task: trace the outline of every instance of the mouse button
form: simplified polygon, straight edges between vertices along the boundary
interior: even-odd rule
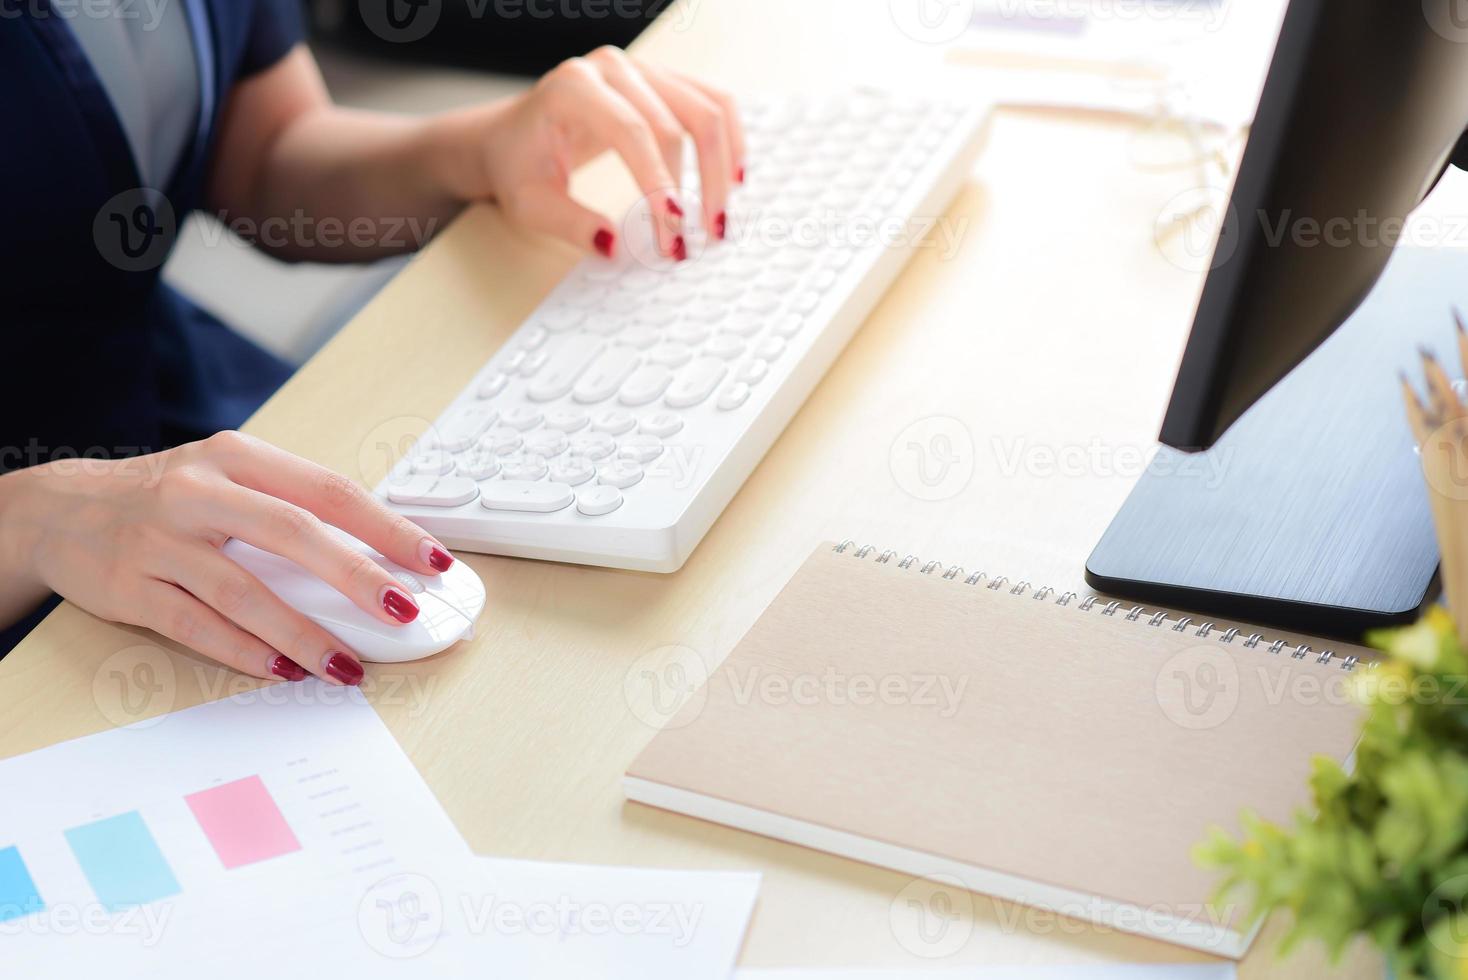
[[[473,620],[455,606],[430,592],[424,594],[420,600],[420,613],[413,625],[419,625],[439,639],[454,639],[473,626]]]
[[[401,569],[395,570],[389,569],[389,574],[412,593],[416,595],[424,593],[426,587],[422,581],[410,572]]]
[[[454,606],[472,617],[482,610],[486,599],[486,591],[482,580],[470,570],[466,568],[461,571],[453,569],[439,576],[437,581],[430,585],[429,592]]]

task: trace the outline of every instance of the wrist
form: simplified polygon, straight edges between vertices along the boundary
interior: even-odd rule
[[[5,594],[0,596],[0,629],[21,617],[41,602],[51,591],[40,576],[35,557],[40,544],[42,523],[35,513],[37,498],[34,486],[38,478],[36,469],[17,470],[0,477],[0,569],[7,583]]]
[[[442,194],[459,204],[497,199],[499,187],[492,165],[493,155],[490,151],[496,140],[496,135],[515,100],[507,98],[495,102],[440,114],[429,119],[425,133],[426,153],[432,179]]]

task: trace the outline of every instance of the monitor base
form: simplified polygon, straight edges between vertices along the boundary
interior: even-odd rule
[[[1452,309],[1468,309],[1468,250],[1401,248],[1361,307],[1334,335],[1261,400],[1207,453],[1189,455],[1163,446],[1087,560],[1086,582],[1111,595],[1195,613],[1329,636],[1355,638],[1367,629],[1411,622],[1434,589],[1438,554],[1425,483],[1402,403],[1397,371],[1420,380],[1419,345],[1436,350],[1454,375],[1458,352]]]

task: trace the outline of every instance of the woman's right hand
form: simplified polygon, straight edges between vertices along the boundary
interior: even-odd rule
[[[114,461],[66,460],[15,472],[0,479],[0,569],[55,592],[102,618],[152,629],[223,664],[256,677],[301,680],[310,672],[337,684],[360,684],[364,671],[357,657],[321,628],[283,602],[253,576],[221,553],[220,548],[232,536],[294,561],[326,581],[384,624],[401,626],[417,617],[418,607],[397,581],[372,559],[346,546],[326,525],[340,527],[407,569],[433,576],[454,562],[447,549],[411,522],[385,508],[353,481],[241,433],[226,432],[163,453]]]

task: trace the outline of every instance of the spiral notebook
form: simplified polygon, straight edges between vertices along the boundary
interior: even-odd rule
[[[1316,754],[1349,764],[1362,714],[1348,695],[1351,677],[1375,665],[1366,649],[1303,637],[1264,636],[1262,631],[1000,578],[847,542],[817,548],[714,674],[633,762],[623,783],[630,799],[1094,923],[1238,959],[1254,937],[1241,928],[1245,908],[1213,902],[1217,878],[1194,865],[1189,852],[1213,824],[1236,831],[1242,809],[1281,822],[1309,803],[1307,783]],[[995,917],[1013,916],[995,903]]]

